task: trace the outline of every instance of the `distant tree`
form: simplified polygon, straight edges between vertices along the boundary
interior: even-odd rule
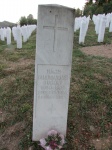
[[[32,19],[33,21],[34,18],[32,14],[29,14],[27,17],[27,19]]]
[[[33,19],[33,24],[37,25],[37,19]]]
[[[79,8],[75,10],[75,17],[79,17],[82,16],[82,10],[80,10]]]
[[[87,16],[90,15],[91,15],[91,18],[93,14],[97,14],[95,15],[100,14],[106,13],[105,14],[112,12],[112,0],[87,0],[86,4],[85,2],[84,10],[83,14]]]
[[[96,15],[101,14],[103,14],[104,13],[103,8],[102,6],[101,6],[97,8],[94,14]]]
[[[98,5],[101,6],[108,1],[106,0],[98,0]]]
[[[95,0],[95,3],[100,6],[106,3],[108,3],[112,2],[112,0]]]
[[[87,0],[87,3],[90,4],[88,5],[93,4],[93,0]]]
[[[21,26],[26,25],[27,25],[27,19],[24,15],[23,17],[21,17],[19,21]]]
[[[108,3],[103,4],[103,9],[105,14],[110,13],[112,12],[112,1],[111,1]]]
[[[93,4],[93,0],[86,0],[86,1],[85,5],[89,5]]]
[[[33,15],[31,14],[30,13],[27,17],[27,18],[24,16],[21,17],[19,21],[19,22],[21,26],[25,25],[29,24],[27,25],[37,24],[37,19],[34,19]]]
[[[97,8],[98,7],[94,4],[90,5],[88,5],[84,7],[84,10],[83,15],[85,16],[89,16],[90,14],[91,19],[94,13],[95,15],[95,12]]]
[[[31,14],[30,13],[27,17],[27,22],[29,25],[33,24],[37,24],[37,19],[34,19],[33,15]]]
[[[33,19],[28,18],[27,21],[28,25],[34,24],[33,23]]]
[[[31,14],[30,13],[27,17],[27,21],[28,25],[34,24],[33,23],[33,15]]]

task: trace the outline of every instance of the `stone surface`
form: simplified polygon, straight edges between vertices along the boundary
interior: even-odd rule
[[[99,27],[98,41],[99,42],[103,42],[104,41],[104,37],[106,25],[106,17],[102,17],[101,20]]]
[[[29,150],[35,150],[34,146],[32,146],[27,149]]]
[[[17,36],[16,27],[14,27],[12,28],[12,32],[14,39],[14,41],[17,41]]]
[[[22,38],[21,29],[19,25],[16,29],[16,34],[17,38],[16,36],[17,40],[17,48],[20,49],[22,48]]]
[[[84,43],[87,29],[88,24],[87,23],[86,19],[82,19],[80,29],[79,40],[79,44],[82,43]]]
[[[46,136],[48,131],[53,129],[65,135],[66,135],[67,118],[68,110],[69,93],[70,83],[71,70],[72,56],[73,43],[74,25],[74,10],[69,8],[57,5],[40,5],[38,10],[38,22],[36,46],[37,48],[36,52],[35,73],[35,81],[34,100],[33,123],[33,140],[36,141]]]
[[[110,22],[109,32],[112,32],[112,18]]]
[[[6,31],[7,44],[8,45],[12,44],[11,43],[11,29],[8,27]]]
[[[0,30],[0,37],[1,41],[5,41],[4,30],[2,27]]]
[[[99,34],[99,29],[100,25],[101,17],[99,14],[96,19],[96,24],[95,28],[96,34]]]

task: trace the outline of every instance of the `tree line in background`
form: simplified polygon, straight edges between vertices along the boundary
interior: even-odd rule
[[[37,19],[34,19],[33,15],[31,14],[30,13],[27,17],[23,16],[20,18],[19,22],[21,26],[26,25],[33,25],[33,24],[37,25]]]
[[[79,9],[76,9],[75,13],[75,17],[85,16],[89,16],[90,14],[91,19],[94,13],[95,15],[102,14],[106,13],[104,14],[111,13],[112,11],[112,0],[86,0],[87,2],[85,4],[84,9],[83,11],[78,8]],[[21,26],[29,24],[28,25],[36,24],[37,26],[37,19],[34,19],[32,14],[29,14],[27,17],[23,16],[20,18],[19,22]]]
[[[102,14],[106,13],[104,14],[111,13],[112,11],[112,0],[87,0],[87,2],[85,3],[83,15],[88,16],[89,14],[92,18],[93,14],[98,15],[98,14]]]

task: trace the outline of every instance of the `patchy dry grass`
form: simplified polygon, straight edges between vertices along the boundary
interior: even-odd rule
[[[18,122],[20,123],[16,123],[16,124],[12,126],[7,128],[4,133],[0,136],[0,143],[1,147],[0,148],[3,149],[4,149],[4,147],[7,149],[11,150],[15,150],[18,149],[18,144],[22,137],[24,136],[25,124],[24,122]]]
[[[90,23],[89,28],[87,35],[85,45],[78,45],[78,38],[79,32],[77,31],[74,36],[74,47],[73,54],[72,73],[70,94],[69,105],[68,124],[67,133],[67,145],[65,149],[68,150],[112,150],[112,86],[112,59],[96,56],[88,56],[79,50],[80,48],[86,46],[99,45],[97,42],[97,37],[95,34],[94,27],[93,23]],[[34,145],[35,149],[42,150],[37,144],[31,140],[32,134],[32,122],[33,102],[34,80],[34,68],[35,50],[36,44],[35,40],[37,35],[34,32],[29,41],[23,44],[23,48],[21,50],[17,50],[14,41],[11,46],[6,46],[5,42],[0,42],[0,107],[0,150],[27,150],[30,146]],[[106,31],[105,40],[102,44],[107,44],[112,42],[109,34],[107,30]]]
[[[111,59],[101,58],[100,59],[96,57],[87,56],[80,51],[78,50],[74,50],[73,58],[72,75],[71,85],[70,96],[69,112],[68,123],[69,133],[68,138],[70,142],[71,139],[71,144],[69,144],[73,147],[70,149],[82,149],[86,150],[91,149],[95,149],[95,142],[91,143],[92,139],[94,141],[98,139],[107,137],[107,138],[112,136],[112,117],[111,119],[112,113],[112,65],[112,61]],[[94,148],[91,148],[93,144]]]
[[[7,46],[9,47],[2,45],[0,47],[0,95],[1,96],[0,103],[0,142],[1,140],[0,146],[0,150],[4,149],[11,150],[25,149],[25,146],[27,150],[29,145],[30,146],[31,142],[30,143],[23,146],[21,146],[22,141],[24,141],[23,136],[24,138],[28,137],[28,141],[29,139],[31,141],[31,137],[29,138],[29,131],[31,136],[31,129],[30,131],[29,128],[31,128],[32,122],[33,93],[34,79],[34,69],[35,49],[35,34],[33,34],[31,38],[30,38],[28,42],[23,44],[23,49],[20,50],[16,49],[15,42],[12,43],[15,45]],[[28,49],[27,47],[26,45],[28,45]],[[24,123],[24,127],[23,129],[23,125]],[[33,39],[33,44],[32,42]]]

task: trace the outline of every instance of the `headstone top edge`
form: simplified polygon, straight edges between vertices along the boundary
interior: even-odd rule
[[[57,4],[39,4],[38,7],[43,6],[43,7],[46,6],[44,7],[48,6],[51,7],[64,8],[72,10],[75,10],[75,8],[73,8],[61,5]]]

